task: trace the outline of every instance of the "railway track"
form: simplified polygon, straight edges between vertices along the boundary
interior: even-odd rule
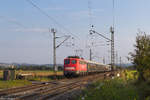
[[[60,82],[62,82],[67,80],[69,79],[61,79],[63,80],[55,81],[47,82],[43,82],[36,84],[34,84],[30,85],[21,87],[13,88],[2,90],[0,92],[0,98],[7,96],[7,97],[11,97],[12,95],[23,94],[30,92],[34,91],[32,90],[40,89],[46,87],[55,85],[59,83]]]
[[[79,89],[83,88],[84,86],[90,82],[96,81],[100,79],[103,79],[105,75],[105,74],[109,74],[111,72],[106,72],[108,73],[103,73],[92,75],[91,75],[84,77],[75,78],[71,79],[67,79],[56,81],[50,82],[43,84],[39,84],[33,85],[17,88],[10,89],[2,91],[0,91],[0,97],[3,98],[7,98],[5,99],[11,98],[13,100],[44,100],[53,99],[60,95],[64,93],[73,91]]]

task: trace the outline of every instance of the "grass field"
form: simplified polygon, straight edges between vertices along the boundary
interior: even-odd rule
[[[47,76],[51,76],[55,74],[55,73],[53,72],[55,71],[46,71],[48,70],[44,71],[46,70],[42,71],[37,70],[33,71],[27,71],[19,70],[15,72],[17,73],[16,74],[22,73],[23,74],[32,74],[34,76],[44,76],[42,77]],[[59,75],[63,75],[63,71],[58,71],[56,74]]]
[[[34,76],[44,76],[42,77],[46,76],[44,77],[49,76],[50,76],[55,74],[53,71],[43,70],[45,71],[34,70],[36,71],[32,71],[28,70],[30,71],[18,70],[17,69],[16,74],[32,74]],[[56,74],[59,75],[63,75],[63,71],[58,71]],[[3,76],[3,72],[4,71],[0,70],[0,78],[4,77]]]
[[[90,86],[91,87],[83,91],[84,93],[83,92],[82,96],[78,99],[81,100],[84,98],[84,100],[139,100],[139,97],[136,90],[134,89],[136,88],[131,85],[126,84],[123,80],[117,79],[113,79],[115,80],[110,80],[100,81],[95,83]]]
[[[137,78],[137,72],[135,71],[126,70],[122,72],[122,77],[109,80],[105,80],[96,82],[95,83],[90,85],[89,88],[88,88],[84,90],[83,91],[81,95],[78,99],[79,100],[150,100],[150,81],[144,82],[140,82],[140,83],[136,80]]]
[[[0,78],[3,78],[3,72],[4,71],[0,70]]]
[[[14,80],[10,81],[12,80],[8,81],[4,81],[3,78],[3,72],[4,71],[0,70],[0,89],[2,89],[14,87],[18,87],[31,84],[31,81],[45,81],[43,82],[47,81],[51,81],[52,79],[48,76],[51,76],[55,74],[55,73],[52,71],[41,71],[37,70],[33,71],[28,71],[18,70],[17,69],[16,74],[31,74],[34,76],[32,78],[24,80]],[[63,72],[62,71],[58,71],[56,74],[59,75],[63,75]]]
[[[6,81],[0,80],[0,89],[5,89],[14,87],[18,87],[27,85],[31,84],[31,82],[26,80],[20,80]]]

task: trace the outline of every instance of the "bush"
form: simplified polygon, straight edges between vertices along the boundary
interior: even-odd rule
[[[80,98],[80,100],[82,100],[84,98],[86,100],[139,100],[139,96],[136,94],[138,94],[137,91],[136,91],[134,86],[126,84],[125,83],[123,80],[119,79],[114,79],[116,80],[107,80],[102,82],[98,82],[93,85],[94,86],[91,86],[95,88],[90,88],[84,91],[84,93]]]

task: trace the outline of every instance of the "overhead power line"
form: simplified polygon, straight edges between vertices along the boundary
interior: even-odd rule
[[[114,40],[114,36],[115,30],[114,32],[115,27],[114,22],[115,24],[115,0],[111,0],[114,1],[112,3],[114,4],[112,4],[113,6],[112,10],[113,14],[113,24],[111,28],[110,27],[111,37],[111,65],[113,69],[111,70],[115,70],[115,46],[114,48],[115,45]]]
[[[69,30],[59,23],[52,17],[39,7],[35,4],[36,3],[31,0],[25,0],[32,5],[34,7],[40,12],[44,15],[49,19],[55,23],[57,25],[64,30],[68,32],[72,35],[80,39],[79,37],[69,31]]]

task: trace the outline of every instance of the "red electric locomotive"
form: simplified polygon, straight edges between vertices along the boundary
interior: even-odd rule
[[[64,76],[68,77],[77,76],[82,74],[83,75],[91,73],[100,72],[109,71],[111,70],[110,65],[108,65],[97,63],[92,61],[84,60],[84,59],[77,56],[70,56],[65,59],[64,60]]]
[[[82,73],[85,72],[83,73],[87,72],[87,65],[85,61],[83,60],[85,59],[80,58],[77,56],[69,56],[68,58],[64,59],[64,75],[67,76],[74,76],[79,75],[82,71]]]

